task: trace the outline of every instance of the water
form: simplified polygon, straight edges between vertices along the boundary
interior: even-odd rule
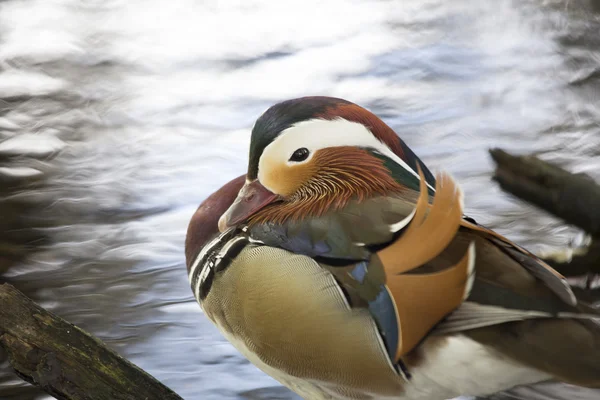
[[[562,246],[581,239],[580,232],[500,191],[490,179],[493,167],[486,150],[494,146],[520,153],[531,153],[600,179],[600,109],[597,104],[600,69],[599,2],[534,0],[482,2],[477,0],[331,1],[253,1],[131,0],[127,1],[15,0],[0,2],[0,250],[0,276],[51,310],[94,334],[187,399],[293,399],[287,390],[252,366],[229,345],[203,315],[191,295],[184,268],[183,243],[188,220],[199,203],[216,188],[245,170],[251,124],[268,106],[283,99],[312,94],[339,96],[369,107],[384,118],[433,169],[448,169],[464,187],[468,214],[535,251]],[[0,367],[0,399],[45,398],[39,392],[13,378],[5,362]]]

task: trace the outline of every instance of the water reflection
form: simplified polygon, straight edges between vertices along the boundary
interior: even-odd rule
[[[204,1],[138,1],[13,0],[0,2],[0,183],[0,241],[2,277],[51,310],[95,334],[187,399],[292,399],[292,395],[241,357],[203,317],[191,294],[183,267],[183,242],[187,222],[199,202],[211,192],[245,169],[249,127],[264,109],[278,100],[309,94],[337,95],[369,107],[385,118],[433,169],[444,167],[453,173],[464,187],[469,214],[534,250],[569,243],[579,232],[502,193],[489,179],[492,167],[486,149],[497,146],[520,152],[533,152],[576,171],[585,171],[598,178],[599,135],[597,102],[599,61],[597,2],[460,0],[449,3],[437,0],[381,1]],[[34,399],[39,392],[13,378],[3,363],[0,369],[0,397],[4,399]]]

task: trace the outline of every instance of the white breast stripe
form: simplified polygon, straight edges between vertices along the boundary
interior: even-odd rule
[[[225,242],[226,238],[231,235],[236,228],[230,228],[219,235],[212,240],[206,245],[202,249],[195,260],[192,266],[188,277],[190,282],[193,293],[198,302],[200,302],[200,290],[201,286],[215,267],[218,266],[219,262],[226,254],[230,250],[233,245],[241,240],[246,240],[247,236],[234,236]],[[209,253],[214,252],[217,248],[222,247],[216,256],[210,256]]]
[[[212,260],[208,260],[204,265],[200,272],[198,279],[196,281],[195,287],[193,288],[195,297],[196,298],[199,303],[200,301],[200,288],[202,284],[206,279],[210,271],[214,269],[215,264]]]
[[[229,235],[234,228],[229,228],[218,236],[212,240],[202,248],[191,267],[188,277],[189,281],[192,282],[192,278],[194,275],[199,265],[202,260],[210,250],[214,248],[225,236]]]
[[[215,258],[215,266],[224,258],[234,245],[243,241],[247,241],[247,238],[244,236],[237,236],[230,240],[224,245],[222,249],[217,255]]]

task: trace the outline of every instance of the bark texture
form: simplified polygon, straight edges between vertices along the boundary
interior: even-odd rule
[[[8,353],[11,364],[17,375],[26,381],[38,386],[57,399],[74,400],[119,400],[123,399],[166,400],[182,400],[178,395],[141,369],[117,354],[98,339],[42,308],[9,284],[2,284],[0,288],[0,344]]]

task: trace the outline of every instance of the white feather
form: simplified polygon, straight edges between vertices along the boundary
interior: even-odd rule
[[[416,207],[409,215],[400,221],[394,224],[390,225],[390,231],[393,232],[397,232],[399,231],[406,226],[407,226],[414,216],[416,212]]]
[[[412,375],[411,383],[406,386],[406,392],[397,398],[403,400],[436,400],[449,399],[460,395],[483,396],[498,392],[522,384],[529,384],[549,379],[550,376],[540,371],[521,365],[507,358],[477,342],[461,335],[446,337],[444,344],[437,343],[430,345],[426,342],[422,345],[423,353],[423,362],[410,371]]]
[[[466,283],[465,291],[463,296],[463,300],[467,299],[472,289],[474,283],[475,277],[475,264],[476,258],[475,245],[474,241],[469,244],[468,252],[469,262],[467,272],[467,285]]]

